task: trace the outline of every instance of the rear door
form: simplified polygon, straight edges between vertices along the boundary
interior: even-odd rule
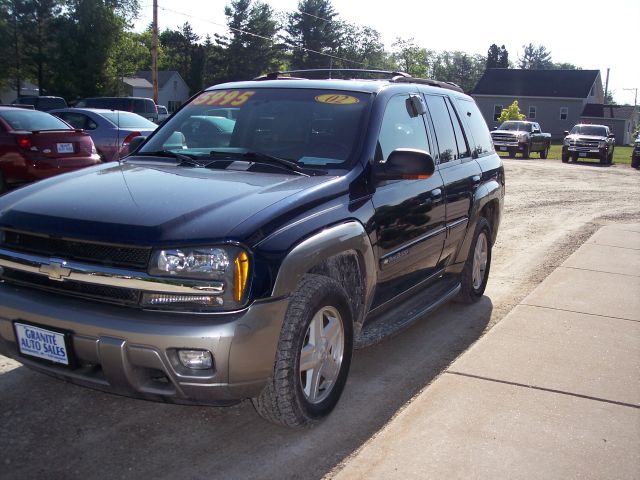
[[[445,209],[441,176],[437,173],[427,180],[402,180],[381,182],[376,187],[372,199],[375,209],[374,221],[378,262],[378,285],[372,307],[377,308],[428,278],[436,272],[445,237]],[[431,148],[427,135],[424,115],[411,116],[407,104],[410,94],[393,96],[387,103],[377,143],[375,162],[384,162],[392,151],[398,148],[413,148],[430,152]]]
[[[433,133],[436,141],[434,153],[443,182],[443,188],[446,199],[446,237],[440,262],[443,267],[449,264],[455,259],[455,254],[465,235],[469,220],[475,189],[479,186],[481,179],[481,170],[479,166],[473,159],[473,152],[470,147],[470,143],[462,127],[461,120],[448,96],[426,94],[425,98],[429,112],[429,126]]]

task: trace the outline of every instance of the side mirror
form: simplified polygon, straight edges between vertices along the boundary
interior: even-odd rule
[[[534,129],[533,132],[534,134],[538,134],[542,132],[541,131],[540,129]]]
[[[615,134],[613,133],[609,133],[608,136],[608,138],[614,138],[615,140]]]
[[[563,132],[565,136],[568,136],[569,135],[569,131],[566,130]]]
[[[494,126],[493,129],[493,130],[497,130],[498,128],[498,126]]]
[[[134,153],[147,138],[146,136],[137,136],[132,139],[131,140],[129,144],[129,154]]]
[[[435,163],[431,155],[427,151],[415,149],[402,148],[392,151],[385,163],[380,162],[375,164],[374,169],[374,173],[377,178],[381,180],[395,180],[404,179],[409,180],[426,179],[432,176],[435,171]]]

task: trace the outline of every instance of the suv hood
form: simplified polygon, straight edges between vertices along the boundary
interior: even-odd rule
[[[286,198],[311,192],[321,197],[326,189],[315,189],[325,183],[341,184],[340,177],[326,176],[306,177],[293,174],[271,174],[138,163],[126,163],[119,165],[104,165],[45,180],[0,197],[0,227],[56,236],[112,243],[141,245],[180,244],[184,241],[198,242],[228,238],[235,227],[248,220],[262,210],[281,202],[283,210],[291,202],[282,202]],[[335,188],[330,188],[333,197],[336,193]]]

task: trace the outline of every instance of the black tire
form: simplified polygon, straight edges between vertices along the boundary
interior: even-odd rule
[[[563,163],[568,163],[569,159],[569,155],[564,153],[561,155],[561,159]]]
[[[607,165],[608,163],[608,153],[606,152],[600,155],[600,165]]]
[[[635,155],[637,156],[632,156],[631,165],[632,168],[639,168],[640,166],[640,156],[639,156]]]
[[[510,149],[509,148],[508,153],[509,158],[515,158],[516,154],[516,151],[514,149]]]
[[[274,423],[294,427],[310,426],[328,415],[336,405],[344,388],[350,365],[353,346],[353,326],[352,313],[347,294],[338,282],[330,278],[317,275],[305,275],[299,286],[292,296],[282,327],[272,376],[259,396],[252,400],[257,411],[263,418]],[[341,353],[339,347],[335,349],[324,347],[328,342],[322,341],[321,353],[317,353],[316,346],[312,344],[310,325],[319,318],[323,322],[336,320],[342,327],[343,340]],[[320,355],[322,364],[318,370],[318,397],[315,402],[305,393],[303,383],[309,382],[308,372],[301,372],[301,356],[304,345],[313,349],[313,356]],[[327,358],[333,355],[340,356],[340,362],[334,382],[323,392],[319,387],[326,378],[321,375],[325,367],[332,362]],[[336,318],[324,316],[326,311],[333,312]]]
[[[530,157],[530,146],[528,145],[526,145],[523,150],[522,153],[522,158],[527,159]]]
[[[488,222],[484,217],[480,217],[476,226],[468,256],[461,275],[461,289],[456,298],[456,301],[469,304],[476,302],[483,296],[487,284],[491,262],[491,252],[492,248],[491,239],[491,228]],[[482,241],[483,236],[486,243],[486,259],[484,271],[479,271],[480,277],[474,280],[474,272],[475,262],[480,260],[476,255],[479,240]]]
[[[543,159],[547,159],[550,147],[550,145],[546,145],[540,153],[540,158]]]

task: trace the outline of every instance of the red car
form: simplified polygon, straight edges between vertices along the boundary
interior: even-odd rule
[[[100,158],[91,137],[83,131],[74,129],[57,117],[44,112],[11,107],[0,107],[0,193],[12,186],[26,183],[89,166],[101,163]]]

